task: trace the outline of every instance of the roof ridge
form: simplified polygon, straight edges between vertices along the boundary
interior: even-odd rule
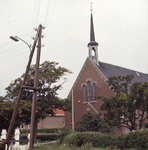
[[[144,73],[140,71],[132,69],[127,68],[122,66],[116,65],[113,64],[100,61],[98,62],[101,63],[114,66],[117,67],[125,69],[132,71],[139,72],[137,73],[147,74],[148,76],[148,73]]]

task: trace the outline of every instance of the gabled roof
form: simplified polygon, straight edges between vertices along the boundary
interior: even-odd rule
[[[98,67],[99,69],[104,75],[107,79],[112,76],[119,76],[119,75],[123,76],[131,74],[134,75],[135,78],[132,80],[132,83],[137,82],[147,82],[148,80],[148,74],[139,72],[137,71],[132,70],[125,68],[110,64],[102,62],[99,62],[99,66]]]
[[[54,108],[54,112],[57,116],[57,114],[63,114],[64,116],[65,112],[61,109],[56,108],[55,110]]]

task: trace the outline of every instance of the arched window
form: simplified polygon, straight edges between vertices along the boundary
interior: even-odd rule
[[[92,100],[91,89],[91,82],[89,80],[87,83],[87,87],[88,97],[88,101],[91,101]]]
[[[87,86],[83,85],[83,99],[85,103],[86,101],[86,87]]]
[[[96,56],[96,54],[94,49],[92,49],[92,56]]]
[[[96,101],[96,85],[97,84],[93,83],[93,100]]]

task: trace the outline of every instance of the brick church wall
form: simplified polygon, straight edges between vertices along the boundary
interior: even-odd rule
[[[83,66],[81,71],[76,80],[72,89],[73,89],[74,108],[74,128],[77,132],[78,120],[82,118],[84,114],[90,112],[95,113],[93,109],[89,106],[87,106],[88,100],[85,103],[83,100],[83,87],[84,83],[86,85],[87,81],[91,81],[91,84],[95,83],[96,85],[96,96],[104,96],[109,98],[109,97],[114,95],[114,94],[108,86],[105,78],[102,74],[89,58],[87,58],[87,59]],[[71,122],[72,124],[72,119],[71,112],[67,112],[65,113],[66,127],[72,128]],[[94,108],[95,108],[98,112],[100,107],[103,103],[102,101],[97,99],[96,101],[89,101]],[[122,129],[114,128],[115,135],[119,135],[122,134]],[[68,98],[72,100],[72,92],[70,92]],[[93,87],[91,90],[93,96]],[[87,94],[87,89],[86,91],[86,96]],[[93,100],[93,97],[92,98]]]

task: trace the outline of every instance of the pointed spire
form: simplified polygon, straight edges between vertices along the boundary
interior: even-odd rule
[[[92,12],[91,11],[91,15],[90,26],[90,43],[89,41],[88,46],[91,45],[98,45],[97,41],[96,43],[95,40],[95,35],[94,31],[93,18]],[[92,11],[92,9],[90,10]]]
[[[91,12],[91,16],[90,29],[90,41],[95,41],[94,29],[93,22],[93,17]]]

